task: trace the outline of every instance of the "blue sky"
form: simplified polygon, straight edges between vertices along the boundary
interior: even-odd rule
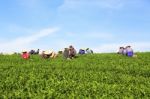
[[[45,50],[52,49],[56,51],[61,50],[69,45],[73,45],[77,50],[80,48],[86,48],[88,47],[92,49],[96,52],[113,52],[117,51],[118,47],[121,46],[131,45],[135,51],[150,51],[150,27],[149,29],[150,23],[150,0],[0,0],[0,52],[20,51],[40,48],[41,50]]]

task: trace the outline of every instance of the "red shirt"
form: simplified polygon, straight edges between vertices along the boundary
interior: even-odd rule
[[[23,59],[29,59],[30,57],[30,55],[28,53],[24,53],[21,55]]]

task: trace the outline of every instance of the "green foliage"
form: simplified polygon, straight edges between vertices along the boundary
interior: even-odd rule
[[[78,56],[78,57],[72,60],[65,60],[60,56],[55,59],[43,59],[39,56],[35,55],[31,56],[31,59],[27,60],[21,59],[19,55],[10,55],[12,56],[4,55],[0,55],[0,99],[14,98],[27,99],[34,98],[39,99],[56,98],[60,99],[65,98],[63,99],[71,98],[69,99],[78,98],[84,99],[87,98],[91,99],[108,98],[133,98],[137,99],[142,98],[150,98],[150,53],[137,53],[138,58],[131,58],[116,54],[111,53],[109,54],[95,54]]]

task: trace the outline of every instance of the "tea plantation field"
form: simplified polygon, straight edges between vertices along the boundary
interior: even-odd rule
[[[37,55],[31,56],[31,60],[25,60],[21,59],[19,55],[0,55],[0,99],[5,99],[9,98],[11,99],[15,98],[24,99],[55,99],[83,99],[87,98],[91,99],[112,98],[127,98],[125,99],[132,98],[137,99],[141,98],[150,99],[150,53],[137,53],[138,58],[131,58],[124,56],[112,53],[106,54],[101,54],[85,55],[79,56],[75,59],[71,60],[65,60],[60,56],[55,59],[43,59]]]

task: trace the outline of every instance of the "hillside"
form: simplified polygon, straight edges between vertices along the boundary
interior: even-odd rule
[[[137,53],[138,58],[131,58],[116,54],[112,53],[108,54],[101,54],[85,55],[79,56],[75,59],[71,60],[65,60],[60,56],[56,59],[41,59],[41,57],[35,55],[31,56],[31,60],[25,60],[21,59],[19,55],[3,56],[2,54],[0,57],[0,99],[7,98],[36,98],[40,99],[45,98],[59,98],[57,99],[64,98],[64,99],[71,98],[69,99],[76,98],[82,98],[80,99],[89,98],[135,98],[135,99],[142,98],[150,98],[150,53],[146,53]]]

